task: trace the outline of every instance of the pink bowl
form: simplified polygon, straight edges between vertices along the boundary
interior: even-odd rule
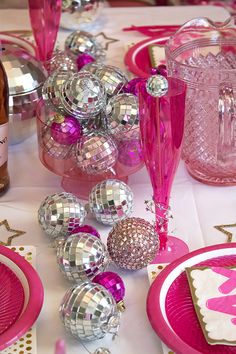
[[[0,326],[1,330],[0,337],[0,351],[14,343],[28,331],[37,319],[42,307],[43,301],[43,287],[40,279],[37,273],[31,265],[22,257],[13,251],[5,247],[0,245],[0,263],[2,271],[0,274],[0,296],[1,300],[0,305]]]

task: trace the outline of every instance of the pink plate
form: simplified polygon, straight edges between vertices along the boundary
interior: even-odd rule
[[[160,63],[163,63],[164,55],[164,46],[169,37],[163,37],[153,38],[154,37],[147,39],[140,42],[131,47],[127,52],[124,59],[125,64],[130,72],[134,73],[136,76],[146,78],[150,76],[151,65],[150,62],[148,48],[149,45],[156,45],[154,44],[160,45],[160,49],[161,47],[162,49],[160,57]]]
[[[21,48],[25,50],[33,56],[36,56],[36,49],[34,45],[29,41],[23,38],[18,35],[12,33],[0,32],[0,43],[2,44],[6,43],[8,44],[12,44]]]
[[[195,312],[184,268],[196,265],[213,266],[231,266],[236,265],[236,242],[229,244],[223,244],[207,247],[190,253],[180,258],[165,268],[154,282],[149,291],[147,302],[147,313],[152,326],[160,338],[177,354],[236,354],[236,347],[221,345],[209,345],[204,338],[197,316]]]
[[[5,247],[0,245],[0,351],[9,346],[15,342],[26,333],[36,320],[41,310],[43,302],[43,287],[40,278],[32,266],[22,257],[13,251]]]

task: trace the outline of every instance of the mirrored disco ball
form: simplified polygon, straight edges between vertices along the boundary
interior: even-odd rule
[[[85,71],[90,72],[90,73],[95,75],[96,77],[96,71],[100,66],[100,64],[94,63],[88,63],[90,64],[86,64],[80,71],[80,72],[84,72]]]
[[[125,75],[119,68],[109,65],[101,65],[96,71],[96,75],[101,81],[105,88],[106,92],[108,96],[112,96],[118,94],[124,86],[125,85],[127,84],[128,80]]]
[[[119,180],[113,179],[109,179],[97,184],[92,190],[89,196],[89,203],[90,209],[98,221],[104,224],[108,225],[112,225],[117,222],[131,215],[133,211],[134,204],[133,199],[133,193],[129,186],[123,182]]]
[[[80,72],[75,74],[63,83],[61,93],[60,100],[60,104],[67,113],[76,117],[80,119],[87,119],[97,115],[105,107],[106,103],[106,94],[103,86],[99,79],[95,76],[87,72]]]
[[[103,338],[109,332],[113,333],[118,331],[120,320],[120,318],[115,301],[111,294],[101,285],[88,282],[84,282],[69,289],[66,293],[61,303],[59,313],[60,311],[60,317],[67,331],[80,340],[85,340],[89,341]]]
[[[65,277],[72,281],[77,282],[85,281],[92,278],[98,274],[99,272],[103,272],[106,268],[108,264],[108,254],[105,246],[99,238],[95,236],[88,233],[80,232],[70,236],[66,240],[57,250],[57,262],[61,271]]]
[[[61,27],[69,29],[77,29],[85,26],[95,20],[98,16],[103,6],[103,0],[62,0],[62,12],[60,24]]]
[[[85,31],[81,31],[79,30],[72,33],[66,38],[65,45],[65,50],[67,50],[77,57],[78,55],[83,53],[87,53],[91,55],[96,59],[102,60],[101,59],[101,57],[105,57],[105,53],[101,45],[91,33]]]
[[[66,144],[62,144],[62,143],[54,139],[51,128],[51,126],[45,126],[43,130],[41,131],[42,137],[41,135],[40,143],[44,151],[52,157],[56,159],[60,159],[62,160],[70,158],[74,152],[75,144],[74,145],[70,144],[70,145]]]
[[[129,139],[127,140],[121,140],[118,145],[118,150],[119,152],[118,157],[118,161],[122,164],[129,167],[133,167],[137,166],[142,163],[143,163],[143,154],[141,146],[141,143],[139,139]]]
[[[52,57],[46,65],[47,65],[47,69],[49,73],[51,73],[57,69],[74,72],[77,72],[77,65],[75,57],[71,55],[68,51],[56,51],[58,52],[54,52]]]
[[[76,151],[77,164],[80,169],[84,172],[88,174],[101,174],[107,171],[112,168],[115,164],[117,160],[118,152],[117,147],[113,139],[109,136],[103,133],[95,132],[87,136],[82,136],[82,137],[77,144]]]
[[[61,103],[61,91],[62,85],[65,81],[71,77],[73,73],[66,70],[61,70],[60,68],[51,73],[50,75],[45,82],[42,89],[42,96],[45,103],[47,107],[51,108],[53,110],[58,111],[63,113],[63,106]]]
[[[110,133],[114,135],[118,134],[125,135],[129,132],[130,139],[133,135],[137,137],[139,136],[139,111],[138,98],[132,94],[124,93],[115,96],[110,99],[106,108],[107,120],[107,128]]]
[[[38,221],[45,233],[53,239],[57,237],[64,236],[68,236],[73,230],[75,228],[82,224],[86,215],[86,212],[83,206],[80,202],[79,199],[70,193],[63,192],[61,193],[57,193],[47,196],[40,206],[38,212]]]

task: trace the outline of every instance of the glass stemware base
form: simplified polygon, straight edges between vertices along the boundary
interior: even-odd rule
[[[176,237],[167,235],[167,241],[165,247],[165,249],[160,249],[158,253],[152,262],[152,264],[169,263],[170,263],[184,255],[188,253],[189,253],[189,249],[186,243],[182,240]]]

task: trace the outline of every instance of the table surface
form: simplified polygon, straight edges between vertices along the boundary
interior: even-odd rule
[[[45,300],[42,312],[37,323],[38,345],[38,354],[53,353],[54,341],[60,337],[66,339],[69,354],[87,353],[80,344],[66,334],[58,316],[58,308],[61,300],[66,290],[70,285],[61,275],[56,265],[55,250],[51,247],[48,239],[41,230],[37,222],[37,210],[42,200],[48,195],[62,190],[60,184],[60,178],[47,170],[40,162],[38,158],[36,134],[22,143],[9,148],[9,162],[11,181],[11,189],[0,199],[0,220],[7,219],[12,228],[23,230],[27,233],[14,241],[15,244],[37,246],[37,268],[43,282],[45,290]],[[187,173],[181,162],[174,182],[171,200],[171,205],[174,217],[170,227],[174,234],[184,239],[192,250],[208,245],[225,242],[225,236],[213,228],[214,225],[234,223],[236,218],[236,201],[234,187],[212,187],[199,183],[191,178]],[[132,25],[180,24],[194,17],[205,16],[218,21],[225,20],[228,16],[227,12],[220,7],[203,7],[136,8],[116,9],[104,8],[100,21],[96,21],[93,31],[97,33],[103,31],[110,36],[120,40],[109,48],[106,62],[124,69],[123,61],[125,44],[132,41],[138,41],[145,38],[140,34],[133,32],[122,32],[122,28]],[[158,354],[162,353],[160,341],[151,328],[146,315],[146,297],[149,286],[146,269],[135,272],[128,272],[116,270],[123,278],[126,286],[126,312],[122,315],[121,326],[118,338],[113,342],[110,337],[98,342],[89,343],[88,348],[92,352],[99,346],[107,346],[113,354]],[[130,177],[129,183],[134,192],[135,198],[135,205],[134,216],[140,216],[152,220],[152,215],[145,211],[144,200],[151,199],[151,187],[145,169]],[[21,29],[30,29],[27,10],[0,10],[0,30]],[[98,228],[105,242],[110,227],[98,225],[92,218],[88,218],[86,222]],[[60,30],[58,41],[62,44],[69,31]]]

